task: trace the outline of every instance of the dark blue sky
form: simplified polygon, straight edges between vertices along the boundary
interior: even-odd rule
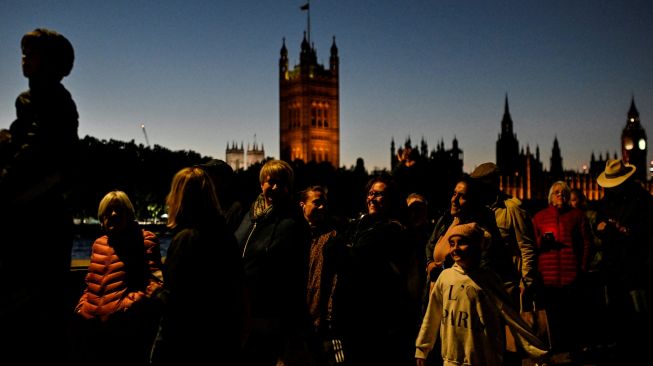
[[[447,149],[455,136],[464,152],[466,172],[485,161],[493,161],[504,105],[504,96],[508,94],[515,132],[523,148],[539,146],[543,162],[548,166],[554,136],[558,137],[566,169],[580,169],[592,153],[611,154],[620,149],[619,138],[633,94],[644,126],[651,136],[653,129],[653,2],[647,0],[451,1],[386,0],[328,1],[312,0],[311,5],[311,37],[321,63],[327,64],[333,35],[339,48],[341,71],[341,164],[350,166],[361,156],[369,168],[388,167],[390,139],[402,143],[409,134],[414,143],[424,137],[431,148],[443,139]],[[306,24],[306,13],[299,10],[304,0],[218,1],[1,1],[0,10],[0,128],[8,127],[14,117],[14,99],[28,85],[20,70],[20,37],[36,27],[52,28],[69,37],[76,50],[76,63],[72,73],[64,82],[79,106],[81,135],[145,142],[140,126],[144,122],[150,142],[172,149],[188,149],[223,159],[227,142],[264,143],[266,155],[278,157],[278,59],[282,40],[285,36],[291,64],[298,63],[299,47]]]

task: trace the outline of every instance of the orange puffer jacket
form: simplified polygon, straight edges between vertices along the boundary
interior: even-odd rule
[[[128,283],[127,258],[121,258],[114,247],[109,244],[109,239],[106,235],[99,238],[93,243],[91,258],[86,279],[87,286],[76,307],[76,313],[87,319],[98,318],[104,322],[113,314],[127,311],[136,303],[143,301],[162,286],[161,257],[158,239],[152,232],[143,230],[144,259],[143,266],[147,267],[141,272],[144,277],[140,280],[129,281],[140,285],[129,288]]]

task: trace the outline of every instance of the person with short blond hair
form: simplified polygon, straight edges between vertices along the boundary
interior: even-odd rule
[[[76,313],[80,318],[76,345],[79,362],[101,364],[121,361],[127,359],[138,364],[145,364],[148,359],[158,318],[150,300],[161,288],[163,279],[161,270],[162,264],[158,238],[154,233],[141,229],[136,221],[134,208],[126,193],[117,190],[107,193],[100,202],[98,210],[98,218],[105,233],[93,243],[91,256],[85,281],[86,287],[75,309]]]
[[[310,243],[310,229],[298,205],[291,201],[294,175],[292,168],[288,163],[278,160],[271,160],[264,164],[260,173],[261,192],[244,217],[235,235],[239,243],[240,254],[244,262],[246,284],[251,300],[252,327],[245,346],[244,364],[260,366],[276,365],[278,361],[283,362],[288,357],[308,357],[308,353],[289,355],[289,351],[303,348],[294,342],[310,332],[310,326],[306,296]]]
[[[281,180],[288,185],[290,190],[292,190],[292,186],[294,182],[294,172],[291,166],[286,162],[282,160],[271,160],[264,164],[260,171],[259,178],[261,185],[268,176]]]

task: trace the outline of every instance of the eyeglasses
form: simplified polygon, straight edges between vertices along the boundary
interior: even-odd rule
[[[385,196],[385,192],[379,191],[369,191],[367,196],[369,197],[367,198],[374,198],[381,197]]]

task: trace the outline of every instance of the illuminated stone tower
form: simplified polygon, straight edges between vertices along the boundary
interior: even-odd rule
[[[231,145],[227,144],[226,153],[226,163],[231,166],[234,171],[237,171],[245,168],[245,158],[243,146],[242,141],[239,148],[234,140]]]
[[[330,52],[329,68],[325,69],[323,65],[318,64],[315,49],[310,45],[305,33],[301,44],[300,61],[291,71],[289,67],[288,53],[284,39],[280,54],[279,66],[280,124],[280,156],[282,160],[289,161],[297,160],[321,162],[330,162],[336,169],[339,165],[339,64],[338,51],[334,37]]]
[[[255,164],[264,162],[265,156],[263,144],[259,146],[255,140],[252,145],[250,149],[250,146],[248,142],[247,149],[247,157],[246,155],[247,163],[247,168],[248,168]]]
[[[635,106],[634,96],[631,101],[631,105],[627,115],[627,122],[622,132],[621,138],[622,158],[625,162],[636,166],[635,177],[645,183],[648,177],[647,168],[647,139],[645,131],[640,122],[639,114]]]

